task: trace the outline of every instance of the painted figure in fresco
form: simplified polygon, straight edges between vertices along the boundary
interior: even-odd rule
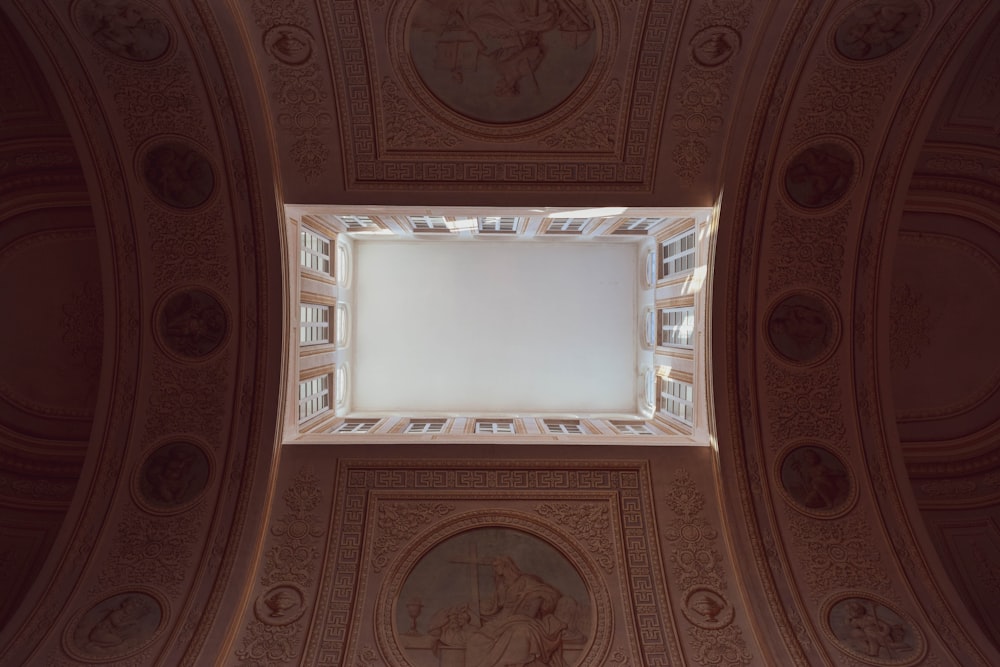
[[[164,308],[161,317],[161,332],[174,351],[187,356],[198,357],[209,353],[215,349],[225,336],[227,325],[226,317],[222,308],[214,298],[202,292],[196,290],[172,296]]]
[[[797,361],[808,361],[822,353],[828,337],[829,325],[827,316],[822,310],[803,303],[785,302],[777,307],[770,320],[770,330],[774,344],[786,356]]]
[[[835,147],[831,148],[823,146],[808,148],[798,155],[788,168],[786,176],[787,183],[794,187],[788,189],[794,200],[805,207],[815,208],[824,206],[838,200],[847,189],[854,169],[853,162],[849,155]]]
[[[535,73],[547,55],[543,36],[554,29],[572,37],[574,47],[586,41],[593,29],[589,11],[581,8],[571,0],[536,0],[530,3],[523,0],[427,0],[444,17],[438,25],[427,27],[438,33],[436,66],[450,69],[454,80],[461,84],[467,68],[474,70],[489,62],[498,75],[494,89],[496,97],[515,97],[523,92],[523,83],[529,80],[536,91],[539,86]]]
[[[203,156],[196,151],[180,144],[166,144],[153,149],[147,157],[145,169],[145,177],[152,190],[166,203],[182,208],[191,208],[204,202],[211,193],[214,185],[214,177],[210,166]]]
[[[500,556],[493,560],[495,594],[481,610],[482,626],[469,635],[466,645],[466,667],[566,667],[562,656],[563,634],[567,624],[556,617],[555,612],[562,595],[556,588],[543,581],[540,577],[522,572],[511,557]]]
[[[148,603],[141,597],[131,595],[124,598],[116,608],[109,611],[97,622],[89,632],[87,636],[89,647],[102,650],[114,649],[139,636],[143,628],[142,621],[151,610]]]
[[[824,463],[818,453],[812,449],[806,448],[794,454],[791,466],[798,473],[801,483],[799,499],[806,507],[822,509],[833,509],[842,501],[848,490],[848,481],[844,471],[833,468]]]
[[[879,618],[877,614],[876,605],[872,604],[871,608],[859,600],[853,600],[848,603],[847,625],[850,629],[851,636],[862,651],[872,657],[896,658],[899,651],[909,650],[911,647],[904,641],[905,631],[904,626],[897,624],[891,624]]]
[[[898,2],[878,5],[870,4],[856,10],[838,33],[839,46],[846,55],[858,59],[868,59],[890,52],[909,38],[919,21],[919,8],[914,2]]]
[[[169,36],[162,22],[155,18],[146,15],[144,10],[123,0],[101,0],[91,5],[88,18],[92,25],[94,39],[109,51],[126,58],[141,61],[153,60],[164,53],[169,43]]]
[[[453,647],[465,647],[469,637],[476,629],[472,624],[472,615],[467,604],[441,609],[431,620],[429,634],[437,638],[442,646]]]
[[[179,503],[184,501],[194,476],[193,466],[196,458],[195,454],[184,447],[179,446],[171,448],[164,456],[157,457],[152,463],[147,472],[147,477],[153,494],[162,502],[171,505]]]

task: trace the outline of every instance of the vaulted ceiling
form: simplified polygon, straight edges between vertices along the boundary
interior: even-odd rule
[[[586,644],[565,653],[570,664],[1000,665],[1000,355],[996,348],[1000,284],[1000,5],[989,0],[541,0],[244,0],[4,0],[0,5],[0,302],[10,317],[0,347],[0,561],[2,565],[0,659],[4,664],[325,664],[402,667],[431,655],[403,636],[409,573],[433,561],[434,549],[482,530],[530,536],[558,552],[590,595]],[[708,287],[713,448],[435,446],[432,442],[358,447],[282,444],[290,317],[285,205],[703,206],[716,204],[714,270]]]

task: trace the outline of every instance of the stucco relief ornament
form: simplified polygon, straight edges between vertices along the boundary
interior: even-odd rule
[[[785,167],[784,185],[786,194],[797,205],[807,209],[817,209],[829,206],[841,200],[853,184],[859,159],[856,159],[855,152],[839,141],[824,140],[815,143],[798,151]]]
[[[923,659],[926,649],[923,636],[916,624],[906,615],[898,611],[886,600],[863,593],[850,593],[828,601],[824,606],[824,616],[828,624],[823,629],[832,637],[839,648],[850,656],[869,664],[899,666],[915,664]]]
[[[848,468],[838,456],[828,449],[817,444],[805,444],[790,448],[780,460],[779,475],[783,492],[795,507],[806,514],[826,518],[842,514],[852,506],[856,496],[856,489],[853,478]]]
[[[120,659],[138,652],[147,647],[163,625],[164,613],[162,604],[148,592],[128,591],[116,594],[95,604],[68,626],[64,641],[65,648],[72,656],[86,662],[108,662]]]
[[[797,364],[810,364],[817,363],[827,358],[837,346],[840,329],[839,320],[832,305],[817,293],[803,291],[792,293],[778,300],[767,315],[766,323],[768,339],[774,351],[785,360]]]
[[[872,60],[886,55],[902,47],[915,33],[920,26],[922,13],[920,4],[915,0],[880,0],[876,2],[865,2],[855,7],[840,23],[834,33],[834,41],[837,51],[847,59],[859,61]]]
[[[716,629],[724,627],[732,622],[735,614],[735,609],[721,593],[709,587],[700,586],[693,589],[687,593],[682,611],[686,619],[699,628],[708,629]]]
[[[728,61],[739,49],[741,42],[739,33],[726,25],[714,25],[706,28],[698,32],[692,39],[690,43],[694,61],[703,67],[710,68],[718,67]]]
[[[197,500],[208,484],[211,474],[211,468],[208,456],[202,448],[190,442],[178,441],[162,445],[152,452],[139,468],[135,482],[138,499],[144,508],[155,513],[175,512],[187,507]]]
[[[280,626],[292,623],[302,616],[306,608],[305,599],[301,590],[294,586],[285,584],[272,587],[257,597],[254,606],[254,613],[258,620],[267,625],[274,626]]]
[[[229,327],[229,319],[225,309],[218,298],[206,291],[199,289],[187,289],[172,294],[161,302],[157,309],[156,324],[157,339],[167,351],[188,359],[200,359],[210,355],[221,347],[228,333]]]
[[[211,163],[202,151],[183,141],[177,140],[167,140],[158,143],[147,149],[141,161],[140,173],[150,191],[162,202],[172,207],[182,209],[192,209],[202,205],[210,198],[215,188],[215,174]]]
[[[81,0],[74,7],[78,28],[101,47],[113,55],[130,61],[147,62],[159,59],[169,51],[173,40],[171,33],[166,23],[151,6],[136,0]]]
[[[561,104],[578,88],[591,71],[599,49],[598,20],[590,0],[523,2],[519,0],[416,0],[408,17],[408,43],[411,62],[423,84],[445,106],[469,118],[489,123],[515,123],[538,117]]]
[[[286,64],[292,66],[300,65],[309,59],[313,51],[313,37],[306,29],[294,25],[276,25],[265,33],[263,38],[265,50],[273,57]]]

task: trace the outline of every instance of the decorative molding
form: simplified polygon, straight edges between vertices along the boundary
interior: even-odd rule
[[[595,504],[545,503],[535,507],[535,511],[541,516],[573,531],[574,538],[583,542],[596,559],[601,568],[608,572],[612,572],[616,561],[612,547],[609,509],[606,504]]]
[[[253,618],[247,625],[235,653],[238,663],[258,667],[272,667],[278,664],[289,664],[300,656],[301,636],[306,627],[299,619],[309,602],[307,593],[315,584],[315,574],[320,558],[320,539],[326,532],[321,519],[315,513],[324,499],[319,478],[310,468],[302,468],[281,495],[286,509],[285,513],[273,520],[269,532],[273,537],[265,552],[260,571],[259,591]]]
[[[617,129],[624,90],[620,81],[616,78],[610,81],[596,97],[593,105],[586,108],[587,110],[572,118],[556,132],[550,134],[541,140],[544,145],[553,149],[570,150],[609,151],[614,148],[618,134]]]
[[[392,626],[395,610],[393,603],[403,576],[421,555],[448,536],[479,528],[512,527],[549,542],[570,558],[590,586],[611,576],[603,572],[586,540],[579,541],[571,528],[537,514],[526,514],[516,509],[528,500],[533,508],[545,505],[604,506],[621,514],[619,520],[608,523],[618,549],[625,549],[617,525],[629,526],[628,557],[617,576],[630,582],[620,589],[626,597],[616,603],[633,612],[621,620],[638,643],[636,649],[653,664],[681,664],[680,647],[668,619],[666,583],[662,576],[655,536],[649,471],[643,463],[590,460],[578,466],[561,461],[510,462],[483,459],[473,461],[349,460],[340,462],[334,513],[340,520],[337,539],[329,542],[322,582],[338,582],[320,591],[314,625],[321,630],[311,634],[302,661],[329,664],[351,664],[358,657],[351,654],[378,628]],[[372,571],[370,551],[378,535],[378,507],[383,503],[457,503],[460,497],[470,510],[444,518],[423,532],[382,575]],[[366,612],[353,606],[358,599],[370,599],[364,592],[381,585],[384,589],[377,607],[375,629],[356,620]],[[584,660],[585,665],[602,665],[611,644],[608,636],[599,651],[592,650]],[[380,646],[387,661],[395,652],[383,637]]]
[[[789,531],[794,540],[788,545],[793,554],[793,559],[804,572],[804,578],[811,598],[815,603],[837,589],[862,588],[884,594],[891,593],[891,582],[874,542],[871,529],[866,520],[856,517],[832,521],[799,516],[789,515]]]
[[[934,321],[931,316],[931,310],[924,295],[915,291],[910,285],[899,281],[893,281],[889,311],[890,325],[890,341],[891,363],[893,368],[908,368],[912,362],[921,358],[924,351],[930,342],[930,333]]]
[[[876,65],[863,68],[847,66],[829,57],[822,56],[817,59],[814,71],[809,79],[791,137],[793,141],[799,142],[818,134],[837,134],[851,137],[863,145],[868,141],[875,122],[885,108],[886,93],[892,89],[896,73],[896,65]]]
[[[200,544],[205,512],[203,507],[180,515],[165,517],[154,517],[129,509],[118,523],[118,536],[97,580],[103,587],[150,585],[161,589],[171,596],[178,595],[189,576],[196,546]]]
[[[251,8],[255,23],[261,31],[260,38],[265,50],[274,60],[267,68],[270,81],[271,98],[278,110],[275,117],[278,127],[292,139],[290,154],[299,174],[308,183],[327,173],[332,152],[326,142],[328,133],[334,128],[334,117],[328,110],[332,99],[324,80],[318,49],[312,48],[312,35],[309,31],[310,19],[306,5],[298,0],[278,4],[265,0],[253,0]],[[291,44],[283,48],[279,42],[282,29],[305,44],[293,52]]]
[[[670,124],[678,141],[671,154],[676,166],[676,174],[685,185],[690,185],[703,171],[710,155],[708,140],[722,129],[725,123],[722,111],[727,107],[734,70],[731,60],[739,51],[742,39],[741,32],[749,25],[754,9],[750,0],[729,0],[702,4],[696,24],[699,29],[690,42],[687,61],[680,70],[675,101],[682,112],[671,116]]]
[[[822,366],[806,370],[790,369],[778,362],[767,359],[764,364],[764,375],[763,379],[771,437],[768,442],[773,450],[787,442],[802,439],[819,439],[833,444],[840,449],[844,449],[845,430],[839,363],[836,359]]]
[[[159,439],[165,433],[187,434],[192,433],[217,446],[223,442],[222,435],[228,423],[226,419],[228,400],[232,389],[227,387],[232,375],[230,355],[225,353],[203,364],[178,365],[161,357],[152,363],[152,386],[157,389],[148,395],[143,441],[148,442]],[[138,400],[135,396],[128,400]]]
[[[698,665],[717,665],[724,659],[727,665],[752,665],[753,657],[745,642],[741,628],[733,622],[734,612],[727,597],[728,588],[722,554],[718,549],[719,533],[702,514],[706,500],[684,468],[677,470],[664,501],[677,518],[666,523],[662,536],[672,546],[668,558],[673,567],[673,582],[678,589],[685,591],[683,615],[689,623],[688,636],[693,652],[692,658]]]
[[[387,76],[382,79],[380,89],[383,112],[382,119],[388,149],[405,149],[417,147],[430,148],[454,148],[459,142],[458,138],[448,131],[438,127],[407,98],[405,93],[393,79]]]
[[[227,294],[231,285],[232,259],[226,255],[225,249],[232,240],[226,226],[226,212],[220,203],[204,211],[189,215],[179,215],[154,206],[146,211],[154,285],[161,289],[171,289],[183,284],[194,282],[211,286]]]
[[[806,215],[794,211],[779,202],[774,207],[774,219],[767,225],[767,236],[772,248],[768,255],[766,296],[770,297],[792,285],[810,286],[823,289],[838,299],[844,289],[842,276],[845,258],[845,235],[852,208],[849,204],[831,214],[822,216]]]
[[[402,542],[410,538],[425,525],[454,511],[454,505],[434,502],[385,502],[379,504],[377,514],[377,525],[379,530],[373,546],[374,555],[373,564],[373,571],[377,573],[382,571],[388,564]]]
[[[134,147],[152,136],[171,133],[191,137],[200,144],[206,144],[209,140],[205,109],[194,93],[202,83],[194,75],[194,65],[187,56],[178,56],[153,69],[146,69],[137,73],[135,66],[110,59],[106,61],[103,72],[110,90],[114,91],[113,98],[118,110],[121,126],[126,131],[129,144]]]

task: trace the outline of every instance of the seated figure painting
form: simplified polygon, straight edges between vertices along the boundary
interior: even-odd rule
[[[499,529],[480,529],[457,536],[432,550],[411,574],[404,587],[404,596],[399,608],[400,626],[412,628],[401,637],[415,665],[431,667],[574,667],[590,631],[588,597],[583,580],[561,554],[537,538],[518,531]],[[424,608],[431,612],[425,630],[420,627]]]

